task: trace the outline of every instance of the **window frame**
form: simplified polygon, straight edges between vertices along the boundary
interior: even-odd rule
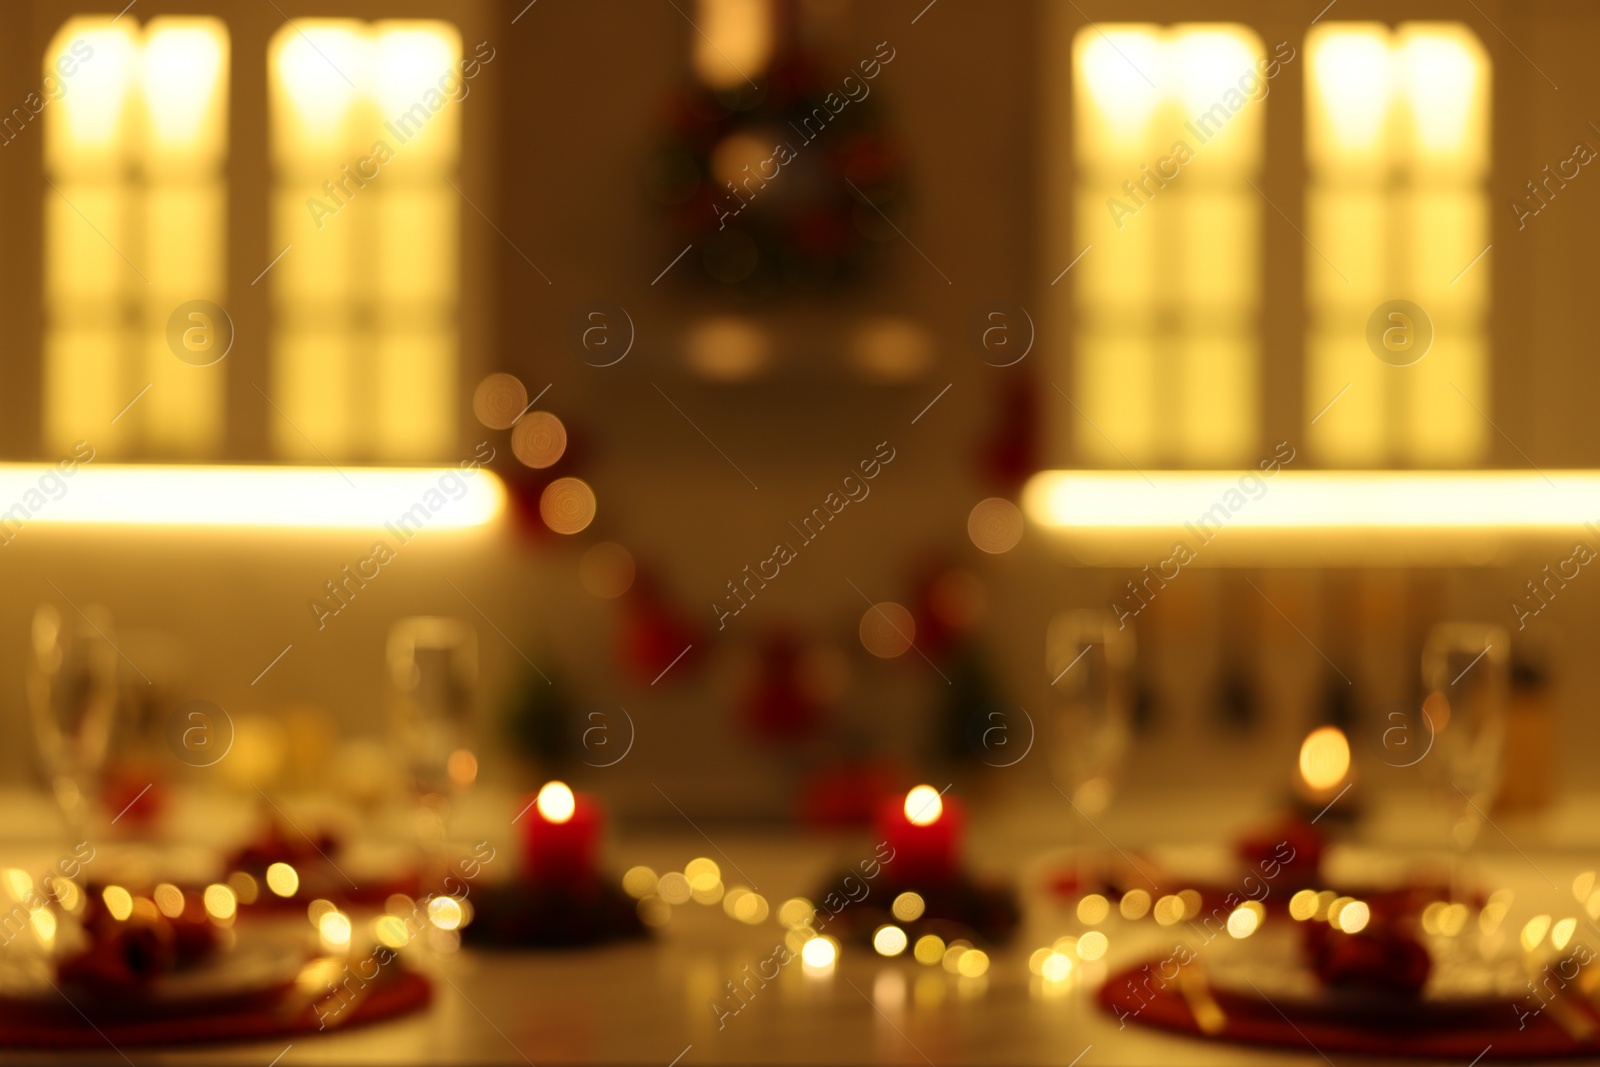
[[[485,39],[503,53],[511,34],[491,23],[491,0],[339,0],[310,11],[284,5],[287,18],[271,5],[242,4],[227,13],[208,10],[216,5],[178,0],[143,0],[126,12],[142,24],[164,15],[212,15],[223,20],[230,36],[229,149],[223,173],[227,195],[224,306],[235,326],[235,345],[220,364],[226,375],[222,444],[213,454],[179,461],[187,463],[269,465],[287,462],[273,452],[270,420],[281,418],[261,392],[272,393],[271,342],[276,326],[264,271],[281,249],[270,248],[272,177],[269,137],[268,44],[279,28],[302,17],[376,19],[442,19],[458,28],[465,53]],[[16,139],[0,148],[0,193],[14,203],[33,206],[0,223],[0,280],[11,316],[0,342],[0,461],[54,461],[43,440],[43,400],[45,315],[42,267],[44,261],[42,203],[52,192],[45,180],[42,130],[33,128],[48,119],[48,105]],[[471,406],[473,386],[493,365],[495,232],[464,199],[460,207],[456,436],[454,453],[434,458],[452,464],[465,451],[475,422]],[[0,35],[0,111],[7,114],[38,87],[43,55],[64,22],[78,15],[116,17],[124,4],[95,0],[16,0],[15,33]],[[503,75],[490,64],[463,108],[458,181],[462,194],[491,218],[499,217],[492,171]],[[166,458],[132,453],[115,457],[117,462],[169,462]]]

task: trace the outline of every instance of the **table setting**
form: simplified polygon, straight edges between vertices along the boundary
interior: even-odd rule
[[[82,627],[43,607],[35,619],[28,689],[39,755],[64,844],[54,864],[0,868],[8,909],[0,971],[0,1047],[42,1051],[241,1049],[425,1024],[446,998],[503,1000],[526,982],[546,991],[586,953],[599,965],[561,995],[591,1008],[608,975],[654,973],[629,995],[654,1002],[668,1033],[765,1032],[789,1015],[837,1013],[848,990],[884,1019],[956,1002],[1010,1021],[1024,1050],[1046,1048],[1037,1009],[1056,1011],[1105,1049],[1175,1038],[1212,1047],[1429,1059],[1570,1059],[1600,1052],[1600,973],[1591,944],[1600,904],[1594,869],[1576,871],[1565,893],[1527,893],[1528,870],[1496,882],[1475,850],[1503,775],[1508,665],[1504,631],[1454,624],[1435,626],[1423,647],[1416,714],[1442,779],[1412,801],[1447,821],[1444,847],[1407,853],[1363,839],[1361,806],[1328,817],[1354,785],[1364,762],[1337,725],[1314,727],[1273,793],[1255,796],[1229,835],[1167,836],[1148,801],[1118,797],[1131,759],[1135,649],[1106,613],[1063,612],[1046,633],[1045,674],[1062,680],[1039,740],[1061,818],[1030,827],[1028,847],[991,839],[1019,810],[979,791],[924,783],[882,795],[860,829],[807,835],[739,833],[737,853],[763,857],[762,888],[708,835],[651,864],[665,834],[616,828],[603,797],[552,778],[521,794],[477,781],[476,638],[470,625],[434,616],[397,620],[386,643],[396,770],[408,784],[382,813],[318,796],[206,795],[170,775],[160,817],[128,821],[106,807],[108,770],[120,741],[113,620],[102,610]],[[706,959],[743,957],[719,988],[705,985]],[[672,1011],[678,985],[705,993],[701,1010]],[[1132,835],[1116,816],[1122,802],[1141,807]],[[56,836],[45,832],[26,849],[46,856]]]

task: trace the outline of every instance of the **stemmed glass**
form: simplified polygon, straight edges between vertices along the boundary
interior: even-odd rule
[[[1045,665],[1049,680],[1051,719],[1047,742],[1053,782],[1086,820],[1107,808],[1130,742],[1133,701],[1132,671],[1135,649],[1133,632],[1118,627],[1115,617],[1108,611],[1085,609],[1060,613],[1047,628]],[[1083,883],[1085,856],[1080,848],[1078,880]]]
[[[387,652],[395,730],[408,763],[421,806],[420,828],[425,859],[441,863],[452,801],[470,787],[477,775],[477,760],[473,750],[477,675],[477,648],[474,630],[458,620],[444,617],[412,617],[399,620],[390,629]]]
[[[1078,610],[1060,614],[1053,619],[1047,631],[1046,667],[1050,682],[1052,712],[1051,767],[1055,777],[1070,784],[1070,800],[1087,814],[1097,813],[1107,806],[1130,740],[1133,697],[1132,669],[1135,648],[1132,631],[1118,628],[1110,611]]]
[[[1503,627],[1486,624],[1452,623],[1435,625],[1426,637],[1422,659],[1422,678],[1428,694],[1422,707],[1441,757],[1437,764],[1447,805],[1455,817],[1452,833],[1456,848],[1453,894],[1460,898],[1462,863],[1477,837],[1500,784],[1503,768],[1509,674],[1509,637]]]
[[[106,757],[117,704],[117,652],[111,638],[111,619],[105,608],[90,604],[79,619],[64,620],[54,607],[46,603],[38,608],[33,619],[27,689],[38,749],[69,832],[76,838],[85,824],[98,790],[98,776]]]

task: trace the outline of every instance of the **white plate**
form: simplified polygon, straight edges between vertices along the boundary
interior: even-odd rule
[[[1456,1012],[1497,1004],[1526,993],[1526,977],[1513,960],[1435,959],[1427,982],[1417,999],[1378,989],[1329,989],[1318,980],[1303,958],[1298,924],[1278,923],[1242,941],[1227,939],[1225,935],[1197,953],[1213,989],[1243,998],[1265,1000],[1286,1012],[1338,1016],[1348,1013],[1366,1019],[1384,1015],[1413,1016],[1418,1012]]]
[[[297,929],[250,927],[238,933],[234,948],[220,950],[213,956],[191,968],[155,979],[140,989],[138,996],[140,1002],[164,1005],[180,1005],[188,1001],[205,1001],[263,991],[291,983],[310,957],[305,936]],[[73,1000],[95,998],[101,991],[55,981],[52,966],[40,956],[9,953],[0,968],[0,995],[15,1000],[58,1001],[63,993]]]

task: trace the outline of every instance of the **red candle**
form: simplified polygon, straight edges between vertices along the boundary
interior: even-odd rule
[[[904,798],[893,797],[879,808],[878,833],[894,852],[885,865],[891,884],[911,886],[944,883],[954,879],[958,871],[964,812],[955,800],[944,800],[932,786],[922,785],[914,788]]]
[[[599,846],[603,824],[603,813],[591,797],[575,794],[561,781],[546,783],[525,808],[523,835],[525,868],[530,879],[539,882],[569,884],[593,882],[596,878]]]

